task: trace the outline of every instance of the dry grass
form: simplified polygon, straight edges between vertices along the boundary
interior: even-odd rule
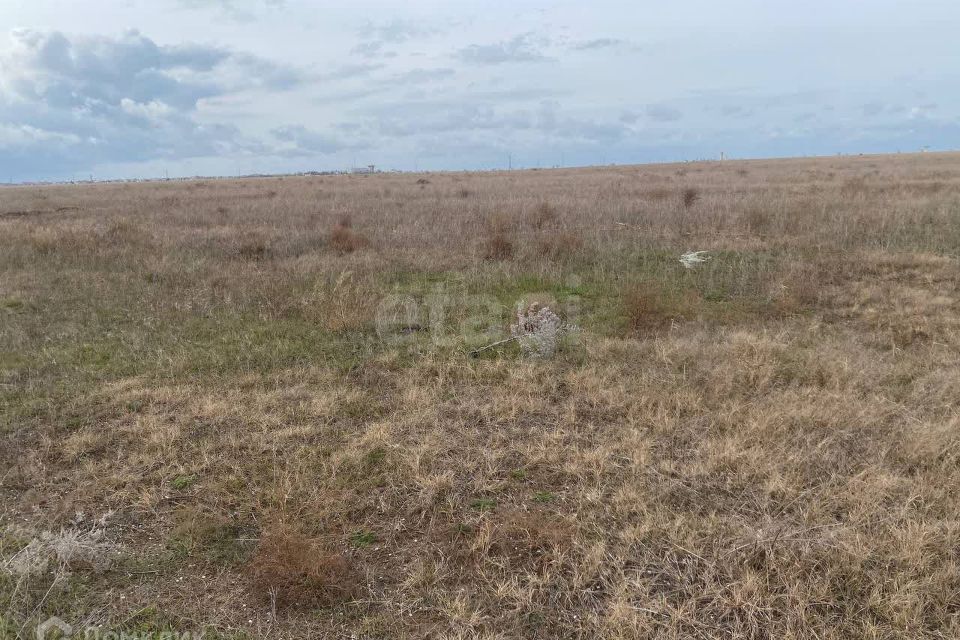
[[[482,255],[487,260],[508,260],[513,257],[516,249],[513,238],[515,231],[515,223],[504,215],[497,214],[490,217],[487,221],[486,234],[482,242]]]
[[[249,566],[252,593],[256,596],[269,598],[271,607],[290,607],[307,608],[327,607],[351,600],[358,593],[358,578],[348,559],[339,553],[326,549],[320,544],[294,532],[280,530],[265,533],[258,543],[258,549]]]
[[[367,238],[361,234],[353,230],[350,217],[344,217],[339,220],[330,233],[328,240],[329,245],[340,254],[351,253],[368,246],[369,242]]]
[[[666,290],[654,282],[644,281],[624,288],[623,303],[629,327],[638,332],[650,331],[668,326],[674,322],[693,319],[702,300],[696,290]]]
[[[504,173],[352,176],[1,188],[0,202],[0,637],[15,636],[49,615],[134,632],[210,627],[210,637],[531,638],[952,638],[960,636],[960,289],[960,155],[929,155],[710,163]],[[504,335],[520,302],[543,302],[582,328],[579,340],[548,360],[532,361],[507,348],[469,359],[469,350]],[[112,511],[87,549],[108,549],[110,562],[64,561],[51,545],[77,538]],[[688,271],[677,258],[688,250],[708,250],[712,260]],[[37,571],[19,570],[34,550],[44,550]]]
[[[576,233],[559,231],[561,232],[548,232],[538,239],[536,248],[539,255],[554,261],[560,261],[575,257],[583,250],[584,244],[582,237]]]
[[[701,198],[699,190],[693,187],[686,187],[681,193],[681,201],[685,209],[688,209],[695,205]]]
[[[555,207],[545,200],[536,206],[530,218],[530,223],[532,227],[538,231],[550,226],[558,220],[558,214]]]

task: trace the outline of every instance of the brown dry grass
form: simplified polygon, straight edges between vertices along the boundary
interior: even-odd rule
[[[514,256],[515,248],[513,237],[515,233],[515,223],[504,215],[496,214],[487,220],[486,234],[482,242],[482,255],[487,260],[509,260]]]
[[[350,601],[358,593],[358,578],[348,559],[340,553],[327,549],[321,544],[295,532],[281,529],[264,533],[259,541],[257,550],[248,567],[251,581],[250,588],[255,597],[268,598],[272,608],[298,607],[306,609],[329,606]]]
[[[960,637],[960,289],[960,155],[930,154],[469,174],[347,176],[1,188],[0,202],[0,636],[14,636],[49,615],[133,632],[204,627],[228,637],[941,638]],[[549,361],[525,361],[508,349],[481,359],[466,356],[491,324],[504,335],[516,303],[543,299],[583,328],[578,341]],[[29,576],[16,573],[12,558],[45,532],[89,530],[89,519],[113,511],[105,526],[113,563],[71,563]],[[686,271],[676,258],[694,248],[711,251],[710,262]]]
[[[351,253],[368,246],[369,242],[366,237],[352,229],[352,222],[350,218],[345,216],[338,221],[330,233],[328,240],[329,245],[340,254]]]

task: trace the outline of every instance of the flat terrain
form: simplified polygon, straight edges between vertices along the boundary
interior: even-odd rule
[[[0,637],[32,637],[37,622],[55,614],[67,622],[133,632],[207,630],[207,638],[957,638],[960,630],[960,154],[929,154],[484,173],[342,176],[0,188]],[[565,337],[553,358],[529,358],[509,343],[471,358],[470,350],[506,337],[517,306],[544,303],[581,331]],[[677,258],[688,250],[709,250],[709,261],[687,270]]]

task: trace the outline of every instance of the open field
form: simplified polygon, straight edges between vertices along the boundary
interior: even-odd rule
[[[468,174],[382,175],[2,188],[0,202],[0,637],[32,637],[36,622],[55,614],[69,622],[135,632],[206,629],[208,638],[960,638],[960,153]],[[470,358],[469,350],[506,336],[517,303],[545,302],[580,328],[551,360],[523,358],[514,344]],[[677,260],[687,250],[710,250],[711,260],[688,271]]]

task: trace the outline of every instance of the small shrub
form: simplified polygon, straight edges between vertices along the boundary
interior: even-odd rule
[[[637,331],[655,329],[668,324],[673,319],[687,315],[696,310],[697,294],[693,291],[681,291],[677,292],[667,291],[662,287],[650,282],[644,282],[628,288],[623,294],[623,305],[630,329]]]
[[[254,587],[262,596],[273,599],[278,607],[318,607],[329,606],[350,600],[358,592],[359,578],[356,570],[347,558],[299,534],[284,530],[264,534],[248,569]]]
[[[583,242],[581,237],[571,232],[559,232],[540,239],[537,245],[537,251],[539,255],[553,259],[559,259],[573,255],[581,251],[583,247]]]
[[[369,245],[368,239],[361,234],[353,230],[351,221],[349,217],[342,217],[331,231],[328,238],[328,242],[329,246],[341,254],[351,253]]]
[[[684,208],[689,209],[699,201],[701,197],[699,190],[693,187],[686,187],[681,193],[681,200]]]
[[[473,192],[466,188],[462,187],[457,190],[456,195],[460,198],[465,199],[471,196]]]
[[[179,476],[175,478],[171,481],[171,485],[174,489],[179,490],[183,490],[193,485],[196,481],[196,477],[192,475],[187,476]]]
[[[271,248],[268,242],[263,239],[253,238],[241,241],[237,249],[237,255],[241,258],[246,260],[257,261],[263,260],[269,258],[271,254]]]
[[[273,252],[269,240],[259,233],[253,232],[246,232],[237,239],[236,250],[236,255],[245,260],[264,260],[270,257]]]
[[[535,208],[530,217],[530,224],[537,230],[541,230],[545,227],[550,225],[558,219],[558,215],[556,209],[548,202],[544,201]]]
[[[487,260],[507,260],[513,257],[515,252],[515,246],[512,237],[513,226],[510,220],[503,216],[494,216],[487,220],[487,234],[483,241],[483,257]]]
[[[497,232],[490,235],[485,239],[483,247],[483,255],[486,260],[507,260],[513,257],[515,250],[513,241],[505,234],[501,232]]]

